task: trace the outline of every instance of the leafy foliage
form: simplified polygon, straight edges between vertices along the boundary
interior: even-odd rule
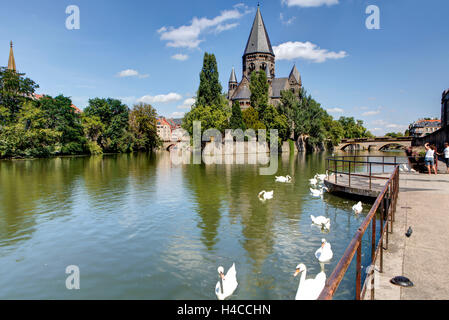
[[[240,104],[238,101],[234,101],[233,105],[232,106],[232,113],[231,117],[229,121],[230,129],[240,129],[245,130],[245,123],[244,123],[241,109]]]

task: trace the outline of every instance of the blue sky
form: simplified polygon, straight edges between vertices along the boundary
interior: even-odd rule
[[[197,90],[204,51],[216,54],[223,89],[227,91],[227,83],[232,67],[236,68],[237,78],[241,79],[241,60],[257,6],[257,1],[221,1],[209,0],[175,1],[71,0],[9,1],[1,0],[0,19],[0,65],[6,66],[9,52],[9,41],[13,40],[17,68],[40,85],[38,93],[70,96],[77,106],[84,108],[91,97],[118,97],[130,106],[137,101],[150,102],[163,116],[179,116],[186,112]],[[260,2],[261,10],[276,56],[276,77],[286,77],[295,63],[300,71],[304,88],[336,118],[343,115],[361,119],[377,135],[393,131],[402,131],[413,121],[422,117],[439,117],[441,92],[449,86],[449,50],[447,18],[449,10],[449,0],[417,0],[271,0]],[[368,5],[377,5],[380,11],[380,30],[368,30],[364,24],[368,16],[365,12]],[[71,4],[80,8],[80,30],[66,29],[66,8]]]

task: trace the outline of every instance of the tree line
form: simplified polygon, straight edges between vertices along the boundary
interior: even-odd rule
[[[73,108],[71,99],[62,95],[55,97],[46,95],[39,99],[34,95],[36,89],[40,87],[32,80],[20,73],[0,67],[0,158],[23,158],[46,157],[60,155],[72,155],[114,153],[122,153],[136,151],[149,151],[161,145],[157,133],[156,120],[157,114],[155,109],[150,105],[141,103],[129,108],[119,100],[110,98],[98,98],[90,99],[88,105],[81,114]]]
[[[269,103],[269,86],[266,73],[262,71],[252,73],[250,77],[250,107],[242,111],[238,101],[234,101],[231,107],[222,91],[222,87],[220,83],[216,59],[214,55],[205,52],[196,102],[192,107],[191,111],[185,114],[182,125],[192,136],[193,130],[193,121],[201,121],[202,132],[213,127],[224,133],[224,129],[252,129],[256,130],[261,129],[278,129],[279,143],[289,139],[293,139],[301,151],[313,151],[329,149],[338,144],[344,138],[360,138],[373,136],[363,125],[363,121],[343,116],[336,120],[330,115],[302,88],[297,94],[287,90],[281,92],[281,102],[277,107]]]

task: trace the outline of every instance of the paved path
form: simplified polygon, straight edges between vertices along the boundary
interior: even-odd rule
[[[449,174],[443,174],[435,175],[400,173],[400,190],[397,207],[396,218],[393,232],[390,236],[389,247],[384,253],[384,272],[378,275],[378,284],[379,288],[375,290],[375,299],[395,300],[434,299],[449,299],[449,277],[448,273],[449,255],[448,243],[449,239]],[[403,288],[392,285],[388,280],[399,275],[407,276],[414,284],[413,288]],[[408,239],[405,234],[410,225],[413,230],[412,236]],[[370,291],[368,290],[365,298],[370,300]]]

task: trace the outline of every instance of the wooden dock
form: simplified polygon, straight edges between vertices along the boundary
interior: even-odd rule
[[[325,179],[324,183],[331,193],[343,193],[349,195],[354,195],[372,198],[377,198],[382,190],[391,174],[389,173],[385,173],[383,174],[379,174],[374,177],[369,178],[365,176],[357,176],[345,174],[338,174],[337,177],[331,176]]]

